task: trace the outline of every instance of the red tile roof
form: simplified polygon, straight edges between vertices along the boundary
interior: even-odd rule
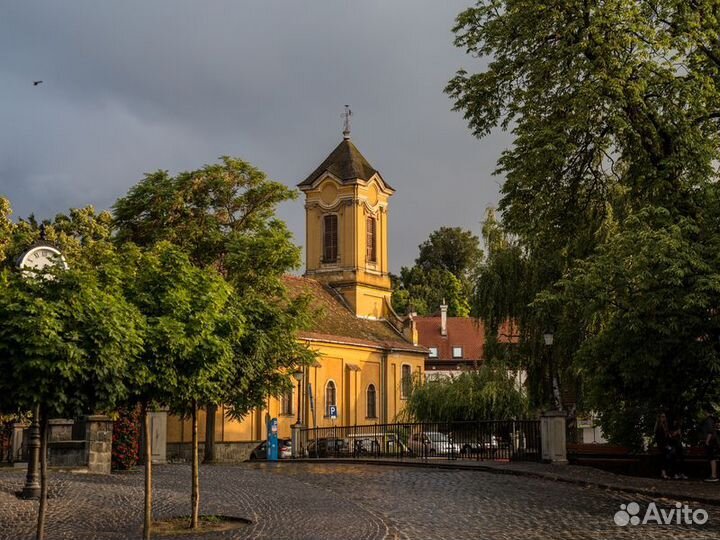
[[[289,293],[293,298],[305,293],[312,298],[310,309],[314,311],[311,326],[299,333],[299,337],[311,340],[340,343],[416,352],[422,354],[428,352],[422,347],[415,346],[407,340],[386,321],[382,320],[370,320],[356,317],[347,306],[341,296],[316,280],[303,277],[285,276],[284,281]]]
[[[452,347],[462,347],[462,359],[469,360],[482,360],[485,340],[484,327],[481,321],[467,317],[447,317],[447,336],[441,336],[441,317],[418,317],[415,319],[417,326],[419,343],[428,348],[433,347],[437,348],[438,352],[437,358],[443,360],[459,360],[452,357]]]
[[[421,345],[428,348],[435,347],[438,351],[437,357],[429,360],[447,360],[456,363],[460,360],[473,361],[484,361],[485,330],[482,321],[469,317],[447,317],[447,336],[441,335],[441,317],[415,317],[418,333],[418,340]],[[452,347],[462,347],[462,358],[453,358]],[[502,342],[509,342],[512,338],[502,336],[498,339]],[[507,324],[502,327],[507,328]]]

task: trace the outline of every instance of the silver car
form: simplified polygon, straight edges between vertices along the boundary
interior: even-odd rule
[[[461,451],[460,445],[452,441],[446,434],[438,432],[423,432],[412,434],[409,441],[409,449],[415,454],[421,456],[445,455],[454,454],[459,455]]]

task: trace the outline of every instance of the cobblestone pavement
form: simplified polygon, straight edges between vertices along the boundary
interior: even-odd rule
[[[325,539],[536,539],[720,538],[720,506],[706,506],[710,521],[703,526],[660,526],[654,524],[618,527],[612,519],[622,503],[639,502],[642,515],[651,498],[541,479],[474,471],[426,469],[355,464],[280,463],[201,467],[202,512],[248,518],[253,523],[233,531],[201,537],[209,539],[259,538],[320,540]],[[103,476],[52,472],[48,520],[48,539],[120,539],[140,537],[142,507],[142,469],[128,473]],[[0,476],[0,540],[32,539],[37,503],[17,499],[13,493],[22,487],[22,471],[1,471]],[[185,464],[155,467],[155,514],[157,518],[188,514],[190,470]],[[659,508],[674,509],[675,500],[657,499]],[[688,504],[696,509],[702,505]]]

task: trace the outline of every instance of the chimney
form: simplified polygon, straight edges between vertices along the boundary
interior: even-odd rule
[[[441,313],[441,336],[447,336],[447,313],[448,307],[443,298],[443,302],[440,307]]]

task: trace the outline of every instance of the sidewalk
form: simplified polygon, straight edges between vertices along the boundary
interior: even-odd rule
[[[360,463],[379,465],[471,470],[475,470],[499,474],[509,474],[532,477],[637,494],[653,497],[674,499],[681,501],[691,501],[720,506],[720,483],[707,483],[697,479],[678,481],[620,475],[587,466],[545,464],[536,462],[513,462],[431,459],[427,461],[371,458],[354,459],[330,458],[311,459],[305,458],[293,461],[311,462]]]

